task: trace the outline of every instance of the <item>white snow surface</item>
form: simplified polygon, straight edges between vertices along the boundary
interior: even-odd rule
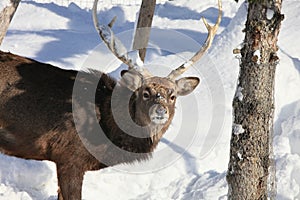
[[[194,93],[178,102],[175,119],[150,161],[118,166],[86,173],[83,188],[83,199],[88,200],[98,199],[113,200],[163,200],[170,199],[191,200],[202,199],[206,200],[227,199],[226,173],[229,159],[230,138],[232,129],[232,101],[234,97],[237,83],[239,61],[231,51],[240,46],[244,36],[242,32],[245,23],[247,9],[246,4],[232,1],[223,1],[223,17],[220,28],[211,48],[198,64],[187,71],[186,75],[201,76],[201,84]],[[120,62],[106,49],[93,26],[91,8],[82,8],[73,3],[66,7],[52,3],[24,0],[20,4],[0,49],[52,64],[62,68],[75,69],[90,67],[109,72],[117,76],[119,71]],[[278,41],[280,62],[276,71],[274,138],[274,150],[276,162],[277,200],[300,199],[300,44],[299,32],[300,28],[300,4],[296,1],[283,1],[283,10],[285,18],[282,24],[280,36]],[[201,15],[206,17],[209,23],[214,23],[217,17],[217,1],[178,0],[158,3],[155,13],[152,31],[145,65],[155,74],[166,75],[169,71],[187,61],[200,47],[206,37],[206,30],[200,19]],[[0,154],[0,200],[53,200],[57,198],[57,184],[55,164],[48,161],[39,161],[25,160]],[[132,31],[134,27],[136,14],[140,4],[113,4],[109,1],[101,1],[98,15],[101,23],[108,23],[115,15],[118,17],[113,30],[129,50],[131,46]],[[5,6],[8,1],[1,1],[0,6]]]
[[[245,132],[245,131],[242,126],[241,124],[233,124],[233,132],[235,135],[239,135]]]

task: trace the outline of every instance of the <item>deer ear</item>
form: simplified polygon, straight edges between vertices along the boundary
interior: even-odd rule
[[[130,90],[133,91],[137,90],[142,84],[142,75],[137,72],[133,70],[123,70],[121,73],[121,78],[120,82],[119,82],[121,86],[126,87]]]
[[[177,90],[177,95],[180,96],[184,96],[190,94],[197,86],[200,82],[200,79],[197,77],[185,77],[178,80],[176,80]]]

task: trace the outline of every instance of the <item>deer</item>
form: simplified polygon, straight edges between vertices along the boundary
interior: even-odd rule
[[[202,57],[210,47],[220,24],[222,14],[221,1],[218,2],[219,11],[216,24],[212,26],[203,18],[208,33],[205,43],[190,59],[172,71],[165,77],[154,76],[144,67],[139,66],[123,52],[119,48],[123,48],[121,41],[113,33],[112,28],[114,19],[107,25],[100,24],[97,17],[97,6],[98,0],[94,0],[93,10],[93,20],[100,37],[114,56],[120,60],[128,66],[127,70],[122,71],[120,81],[103,72],[94,70],[84,71],[67,70],[31,59],[6,52],[0,51],[0,152],[7,155],[27,159],[52,161],[56,164],[58,185],[58,200],[80,200],[84,175],[86,171],[100,170],[104,168],[123,163],[129,163],[150,159],[151,155],[171,123],[175,113],[175,108],[177,97],[191,94],[200,82],[200,77],[179,77]],[[77,91],[73,92],[76,86]]]

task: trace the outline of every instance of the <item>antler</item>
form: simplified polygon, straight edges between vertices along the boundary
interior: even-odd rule
[[[142,67],[137,64],[138,61],[141,61],[138,52],[137,53],[137,57],[136,62],[133,62],[129,57],[127,52],[128,52],[126,48],[120,40],[116,37],[111,29],[113,25],[116,20],[116,16],[114,17],[108,25],[100,25],[97,16],[97,8],[98,0],[95,0],[93,6],[93,19],[94,25],[99,34],[101,38],[112,53],[121,61],[127,65],[128,65],[129,69],[129,70],[133,70],[138,73],[141,77],[145,78],[151,76],[151,74],[146,68]]]
[[[101,38],[112,53],[120,60],[127,65],[128,65],[129,69],[133,69],[135,66],[131,59],[128,58],[127,50],[126,48],[118,38],[116,38],[112,30],[111,29],[113,25],[116,20],[116,16],[114,17],[108,25],[100,25],[97,16],[97,8],[98,0],[95,0],[93,6],[93,19],[94,25],[99,34]]]
[[[180,66],[177,69],[173,70],[172,71],[167,77],[172,80],[176,79],[176,78],[182,74],[187,70],[188,70],[190,66],[191,66],[200,59],[209,48],[211,45],[214,37],[220,24],[222,15],[222,9],[221,0],[218,0],[218,5],[219,9],[217,21],[215,25],[213,26],[211,26],[209,25],[204,17],[202,17],[203,22],[205,25],[208,31],[208,35],[204,44],[201,48],[191,59]]]

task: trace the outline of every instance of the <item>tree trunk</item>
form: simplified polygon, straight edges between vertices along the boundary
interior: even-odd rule
[[[3,9],[0,13],[0,46],[5,36],[10,23],[19,4],[21,0],[10,0],[11,2],[11,4]]]
[[[136,30],[134,38],[133,47],[133,49],[137,50],[138,48],[139,52],[139,55],[143,63],[146,55],[146,50],[148,43],[149,40],[152,23],[154,12],[155,10],[156,0],[143,0],[141,6]]]
[[[230,158],[227,176],[227,181],[229,186],[228,199],[248,200],[269,199],[274,199],[276,194],[275,179],[275,168],[273,160],[272,144],[273,130],[274,96],[274,79],[276,66],[278,62],[277,51],[277,41],[281,22],[283,19],[281,12],[281,0],[275,0],[255,1],[249,1],[248,13],[245,31],[245,37],[243,47],[241,51],[242,58],[241,58],[239,79],[235,97],[233,103],[234,116],[231,140]]]

